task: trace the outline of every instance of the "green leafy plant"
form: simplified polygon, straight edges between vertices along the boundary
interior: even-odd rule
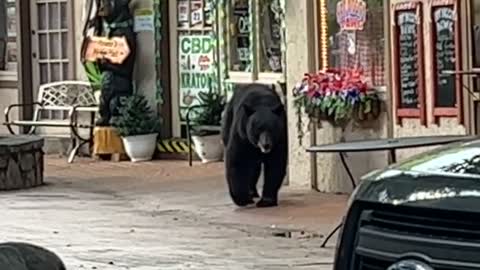
[[[121,101],[121,105],[118,109],[118,115],[113,117],[111,121],[112,126],[116,129],[120,136],[124,137],[150,134],[159,132],[161,123],[159,117],[155,115],[148,103],[147,99],[141,95],[136,94],[131,96],[123,98]]]
[[[102,84],[102,73],[97,63],[96,62],[86,61],[84,65],[87,77],[92,86],[93,91],[100,91]]]
[[[192,121],[195,125],[212,126],[219,126],[221,122],[222,115],[225,105],[225,97],[217,93],[212,90],[206,92],[201,92],[197,95],[200,102],[200,113]]]
[[[197,95],[200,102],[198,106],[198,113],[196,117],[192,119],[193,129],[193,133],[198,136],[215,134],[219,131],[211,130],[206,130],[205,126],[221,126],[222,114],[226,104],[226,100],[224,96],[218,93],[213,90],[209,90],[208,92],[201,92]]]

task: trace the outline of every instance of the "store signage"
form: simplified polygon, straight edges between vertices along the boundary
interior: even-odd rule
[[[118,64],[123,63],[130,53],[130,49],[128,45],[127,41],[125,37],[115,37],[111,38],[101,37],[90,37],[88,41],[85,57],[86,61],[95,61],[99,59],[108,59],[111,63]]]
[[[362,31],[366,20],[367,8],[366,3],[362,0],[341,0],[337,5],[337,10],[336,14],[337,18],[337,21],[340,26],[341,30],[354,31]]]
[[[154,17],[153,10],[151,9],[140,9],[135,11],[134,22],[134,31],[137,32],[150,32],[154,31]]]
[[[179,79],[181,102],[180,100],[181,114],[184,119],[186,108],[196,104],[198,92],[207,92],[210,88],[212,84],[212,79],[214,75],[213,62],[214,42],[210,35],[179,35]]]

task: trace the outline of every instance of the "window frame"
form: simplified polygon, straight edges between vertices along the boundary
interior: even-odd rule
[[[438,72],[436,58],[436,49],[431,49],[431,56],[433,60],[433,65],[432,69],[433,73],[433,81],[432,90],[433,88],[431,103],[432,101],[432,109],[431,113],[434,119],[434,123],[438,124],[441,117],[450,117],[457,118],[461,125],[463,122],[463,107],[462,76],[455,75],[455,87],[454,91],[456,96],[456,103],[454,107],[436,107],[436,100],[439,94],[439,90],[437,86]],[[437,37],[435,32],[434,13],[434,9],[440,7],[453,7],[455,14],[454,30],[455,32],[455,52],[456,56],[455,67],[455,72],[459,72],[462,68],[462,61],[461,48],[462,44],[461,35],[459,11],[458,2],[454,0],[433,0],[430,6],[429,15],[430,38],[431,38],[433,46],[435,46]]]
[[[399,51],[397,46],[398,38],[398,27],[396,23],[397,13],[401,11],[412,10],[416,12],[418,20],[417,27],[417,36],[422,38],[424,34],[423,23],[423,10],[424,8],[422,2],[417,0],[415,1],[392,4],[391,7],[391,13],[392,17],[390,25],[391,31],[391,43],[390,48],[392,55],[392,101],[395,114],[395,124],[402,126],[402,120],[405,118],[416,119],[420,120],[421,125],[425,126],[427,118],[426,115],[426,101],[425,97],[426,93],[424,60],[425,54],[423,39],[417,41],[417,45],[418,57],[417,61],[418,67],[418,108],[401,108],[400,72],[399,57]]]
[[[250,59],[252,67],[252,71],[235,71],[231,69],[231,50],[232,46],[230,38],[231,34],[230,24],[231,18],[231,1],[227,0],[222,8],[223,8],[226,15],[224,21],[219,23],[224,25],[226,29],[224,34],[225,46],[220,49],[225,51],[227,62],[227,66],[226,68],[228,75],[225,81],[229,83],[239,84],[244,83],[250,83],[258,81],[268,83],[281,83],[285,82],[285,56],[286,56],[284,48],[285,39],[284,22],[285,18],[283,17],[281,22],[282,26],[281,53],[282,60],[281,58],[282,72],[261,72],[261,68],[260,35],[261,37],[260,29],[259,10],[261,0],[247,0],[250,7],[250,14],[249,19],[251,27],[250,40]],[[284,1],[278,0],[284,12],[285,10]]]

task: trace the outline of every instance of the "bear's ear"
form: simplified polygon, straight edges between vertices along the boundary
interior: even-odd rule
[[[277,105],[276,107],[274,107],[272,111],[277,115],[281,115],[284,111],[284,107],[283,104],[281,104]]]
[[[255,112],[251,107],[246,104],[242,104],[244,105],[242,106],[244,110],[246,115],[249,116],[250,116]]]

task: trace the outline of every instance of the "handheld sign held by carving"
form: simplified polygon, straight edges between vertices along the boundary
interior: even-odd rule
[[[88,41],[85,57],[86,61],[95,61],[102,58],[107,59],[111,62],[115,64],[122,64],[131,52],[125,37],[115,37],[111,38],[101,37],[90,37]]]

